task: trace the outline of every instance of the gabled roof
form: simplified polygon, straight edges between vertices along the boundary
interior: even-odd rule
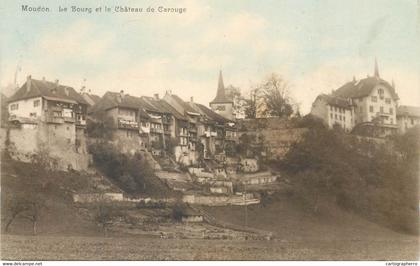
[[[199,108],[204,115],[208,118],[219,123],[226,123],[233,122],[216,113],[210,109],[205,106],[201,104],[196,103],[195,105]]]
[[[220,70],[219,74],[218,87],[216,97],[209,103],[233,103],[233,100],[228,98],[226,95],[225,89],[223,81],[222,73]]]
[[[329,95],[323,94],[320,95],[316,98],[322,100],[323,100],[328,104],[332,106],[334,106],[344,108],[351,108],[352,104],[346,99],[341,97]]]
[[[420,107],[414,106],[410,106],[402,105],[398,107],[397,112],[397,116],[407,116],[420,117]]]
[[[140,115],[140,116],[148,118],[149,117],[144,110],[143,103],[140,98],[126,94],[114,92],[107,91],[104,95],[99,102],[94,105],[90,111],[91,113],[103,110],[107,110],[113,108],[124,108],[138,110]]]
[[[82,96],[89,105],[92,106],[100,101],[101,97],[97,95],[88,93],[83,93],[81,94]]]
[[[163,100],[159,100],[158,103],[160,104],[161,108],[170,113],[177,119],[187,121],[187,117],[186,117],[180,113],[178,111],[165,101]]]
[[[368,77],[363,79],[362,79],[357,82],[353,81],[345,84],[332,93],[334,96],[338,96],[344,98],[359,98],[368,96],[376,85],[381,85],[387,88],[390,92],[394,100],[398,100],[399,98],[394,89],[388,82],[378,77]]]
[[[156,99],[152,97],[146,96],[141,96],[140,98],[143,104],[145,110],[149,112],[159,113],[163,113],[163,111],[158,109],[160,108],[154,102]]]
[[[196,113],[198,114],[196,110],[189,105],[189,104],[185,102],[178,96],[174,94],[170,94],[169,96],[173,98],[179,105],[181,105],[185,112]]]
[[[71,87],[63,85],[57,84],[58,83],[42,80],[38,80],[28,77],[28,80],[17,90],[15,94],[11,96],[8,102],[12,102],[20,100],[38,97],[42,97],[51,100],[82,104],[88,105],[85,99]],[[30,85],[29,91],[27,87],[29,81]]]

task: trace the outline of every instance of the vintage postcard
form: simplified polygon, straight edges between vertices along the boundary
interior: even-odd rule
[[[380,265],[416,265],[419,258],[420,85],[420,0],[335,1],[331,0],[229,0],[133,1],[125,0],[81,1],[49,0],[19,1],[5,0],[0,3],[1,173],[1,259],[4,265],[18,265],[23,260],[38,266],[52,261],[381,261]]]

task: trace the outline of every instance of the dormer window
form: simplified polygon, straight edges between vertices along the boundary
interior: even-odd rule
[[[384,99],[384,91],[381,87],[380,89],[378,89],[379,98],[382,99]]]

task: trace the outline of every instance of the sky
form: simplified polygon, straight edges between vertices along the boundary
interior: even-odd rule
[[[239,87],[246,97],[250,90],[274,72],[290,83],[290,94],[299,105],[301,113],[307,113],[316,96],[321,93],[328,93],[349,81],[373,75],[375,57],[378,62],[381,77],[390,82],[394,80],[401,104],[420,106],[420,5],[419,0],[287,0],[240,0],[132,1],[127,0],[109,1],[30,1],[30,7],[49,6],[51,13],[22,12],[22,5],[29,1],[3,0],[0,4],[0,88],[14,83],[14,74],[18,68],[17,84],[23,85],[28,74],[37,79],[58,80],[62,84],[71,86],[78,90],[83,85],[93,93],[101,96],[107,91],[124,91],[131,95],[151,95],[158,93],[162,96],[169,90],[188,101],[192,95],[195,101],[208,105],[216,93],[219,70],[223,70],[224,84]],[[76,6],[89,8],[124,6],[145,8],[142,13],[95,12],[87,13],[58,12],[58,6],[67,7]],[[146,7],[160,7],[187,8],[185,13],[146,13]]]

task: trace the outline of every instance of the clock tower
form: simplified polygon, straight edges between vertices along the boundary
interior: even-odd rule
[[[224,84],[223,82],[222,71],[219,71],[219,76],[217,92],[216,96],[213,101],[210,102],[210,106],[213,111],[226,118],[230,120],[234,120],[233,105],[233,99],[229,99],[226,95]]]

